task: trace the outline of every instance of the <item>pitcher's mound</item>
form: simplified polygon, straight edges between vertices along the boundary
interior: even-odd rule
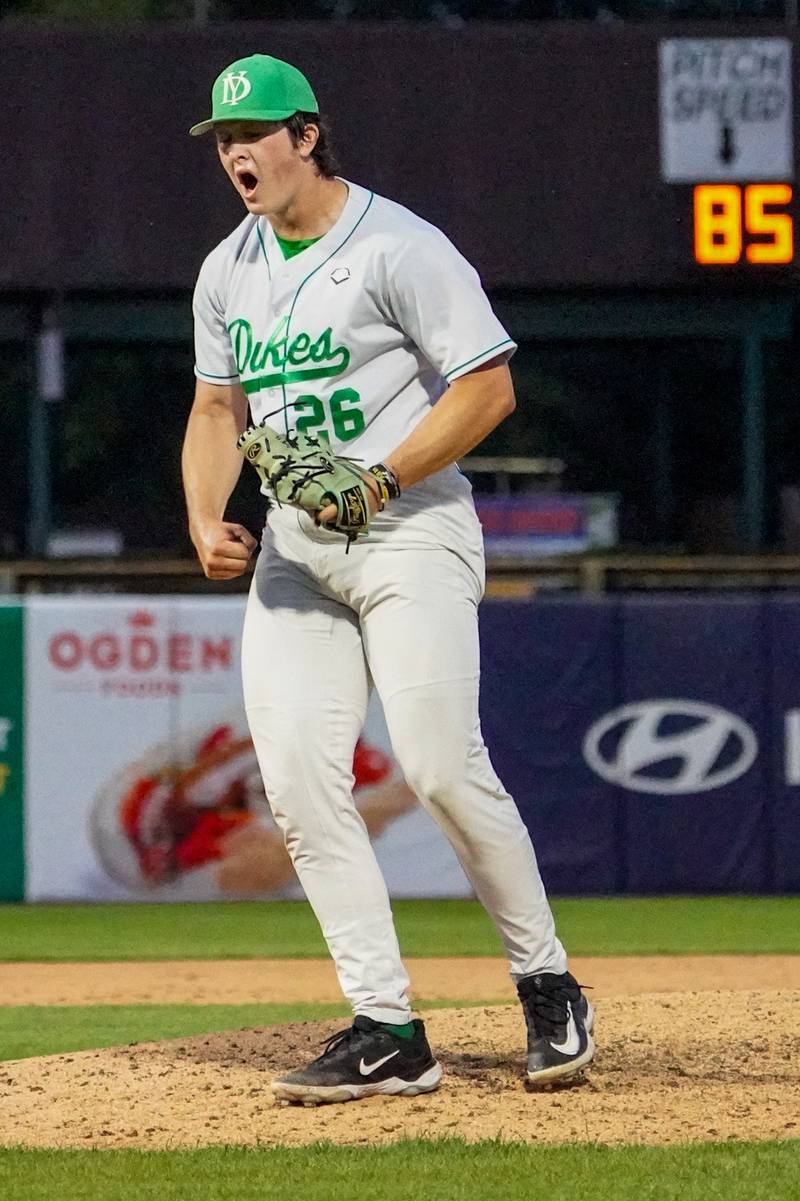
[[[539,1095],[524,1091],[524,1024],[517,1005],[431,1011],[425,1016],[430,1039],[446,1070],[440,1091],[418,1098],[380,1098],[313,1109],[276,1107],[269,1088],[270,1076],[318,1054],[323,1040],[343,1024],[339,1021],[297,1024],[0,1064],[0,1145],[175,1148],[219,1144],[383,1143],[410,1137],[500,1138],[543,1143],[583,1142],[668,1144],[677,1142],[800,1137],[800,1027],[797,1020],[800,990],[656,994],[602,999],[598,1004],[598,1056],[583,1086]]]

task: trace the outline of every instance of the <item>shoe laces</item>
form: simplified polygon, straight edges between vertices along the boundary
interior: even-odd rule
[[[343,1043],[349,1040],[352,1035],[356,1032],[353,1026],[347,1028],[339,1031],[328,1037],[324,1042],[325,1049],[318,1058],[323,1058],[338,1048]]]
[[[341,1046],[370,1032],[354,1024],[333,1034],[324,1040],[324,1051],[317,1057],[316,1062],[335,1052]]]
[[[554,996],[538,992],[526,998],[524,1003],[526,1011],[539,1035],[550,1036],[555,1035],[557,1027],[565,1025],[568,1021],[569,1015],[566,998],[563,1000]]]
[[[525,1013],[539,1036],[551,1037],[557,1033],[557,1028],[565,1026],[569,1020],[569,1004],[574,998],[571,994],[576,987],[579,991],[584,986],[576,985],[553,985],[544,987],[535,983],[532,991],[521,998]]]

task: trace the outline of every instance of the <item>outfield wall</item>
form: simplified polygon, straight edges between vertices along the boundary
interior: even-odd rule
[[[484,732],[495,764],[531,829],[547,885],[555,894],[785,891],[800,890],[800,597],[555,598],[524,602],[487,601],[482,608]],[[244,598],[34,598],[0,607],[0,899],[176,900],[300,895],[263,793],[242,707],[238,663]],[[470,896],[468,884],[447,842],[408,791],[394,761],[379,704],[374,699],[354,762],[355,796],[393,896]]]

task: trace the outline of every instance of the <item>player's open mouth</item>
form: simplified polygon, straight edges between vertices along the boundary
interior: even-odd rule
[[[256,176],[247,170],[238,174],[239,183],[246,197],[255,191],[258,182]]]

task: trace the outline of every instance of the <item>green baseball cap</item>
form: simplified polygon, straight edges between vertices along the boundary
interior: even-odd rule
[[[212,89],[212,114],[210,118],[192,127],[189,132],[194,136],[202,134],[213,128],[215,123],[228,120],[254,120],[269,121],[286,119],[297,112],[319,113],[318,103],[309,83],[303,74],[291,64],[267,55],[257,54],[235,61],[217,77]]]

